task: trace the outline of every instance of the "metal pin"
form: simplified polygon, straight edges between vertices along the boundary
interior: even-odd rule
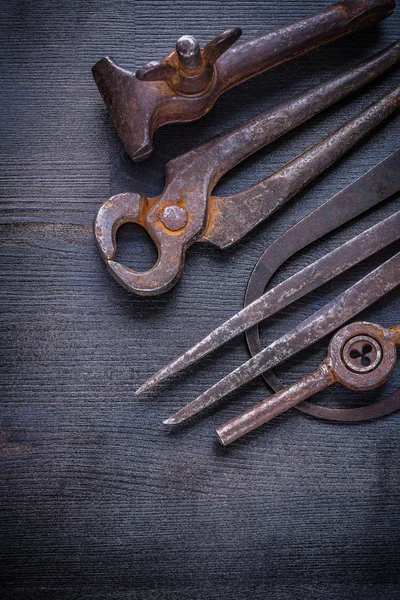
[[[193,73],[199,70],[202,64],[202,60],[200,46],[196,39],[192,36],[188,35],[183,35],[178,40],[176,44],[176,52],[182,69],[187,73]]]

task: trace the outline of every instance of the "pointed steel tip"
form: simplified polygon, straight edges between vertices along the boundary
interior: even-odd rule
[[[228,36],[231,38],[235,38],[235,42],[242,34],[243,33],[242,28],[238,27],[234,27],[232,28],[227,30],[222,34]]]
[[[180,422],[177,420],[176,420],[175,416],[173,416],[163,421],[164,426],[165,425],[174,425]]]
[[[163,421],[163,424],[168,425],[177,425],[182,423],[188,420],[192,415],[188,414],[183,410],[185,409],[182,409],[175,413],[167,419]]]
[[[167,376],[168,378],[168,374],[165,374],[163,368],[162,370],[158,372],[152,376],[147,380],[136,390],[135,395],[138,395],[151,389],[156,386],[159,382],[163,381]]]
[[[135,396],[139,395],[146,391],[152,387],[150,380],[144,382],[134,393]]]

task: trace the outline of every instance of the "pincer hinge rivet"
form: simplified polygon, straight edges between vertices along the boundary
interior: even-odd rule
[[[189,218],[185,209],[177,205],[168,205],[162,209],[160,215],[160,219],[166,228],[172,231],[176,231],[185,227]]]

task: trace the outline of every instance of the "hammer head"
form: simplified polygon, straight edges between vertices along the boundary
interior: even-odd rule
[[[117,130],[128,153],[134,162],[144,160],[152,152],[152,138],[155,130],[166,123],[194,121],[207,113],[223,90],[215,63],[220,56],[241,36],[241,28],[234,28],[217,36],[202,49],[192,36],[183,36],[178,40],[175,51],[169,54],[164,60],[151,62],[135,73],[119,66],[109,57],[103,58],[94,65],[92,73],[104,101],[108,107]]]
[[[152,152],[152,138],[154,129],[155,115],[158,104],[163,95],[162,89],[164,82],[143,82],[136,78],[134,73],[120,67],[109,57],[104,57],[93,66],[92,71],[95,80],[102,97],[109,110],[114,123],[127,152],[135,162],[143,160]]]
[[[101,59],[92,69],[95,80],[102,96],[109,109],[118,132],[129,155],[135,161],[142,161],[152,152],[152,139],[154,130],[168,123],[193,121],[205,115],[212,107],[219,95],[231,87],[280,63],[344,35],[363,28],[383,19],[391,13],[395,5],[394,0],[342,0],[312,16],[252,39],[229,50],[242,33],[240,28],[233,28],[216,36],[202,49],[192,36],[185,35],[178,40],[175,50],[162,60],[149,63],[135,73],[120,67],[109,57]]]

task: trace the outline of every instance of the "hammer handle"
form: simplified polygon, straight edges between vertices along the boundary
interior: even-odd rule
[[[180,172],[189,165],[196,170],[201,170],[202,174],[210,183],[211,189],[224,174],[256,151],[272,142],[335,103],[344,98],[383,73],[392,66],[400,62],[400,40],[384,50],[356,66],[341,73],[265,111],[170,162],[167,167]]]
[[[371,25],[385,18],[393,12],[396,3],[392,0],[344,0],[328,7],[319,13],[279,28],[258,37],[253,38],[243,43],[236,44],[220,57],[217,64],[223,90],[228,89],[260,73],[306,52],[314,48]]]

